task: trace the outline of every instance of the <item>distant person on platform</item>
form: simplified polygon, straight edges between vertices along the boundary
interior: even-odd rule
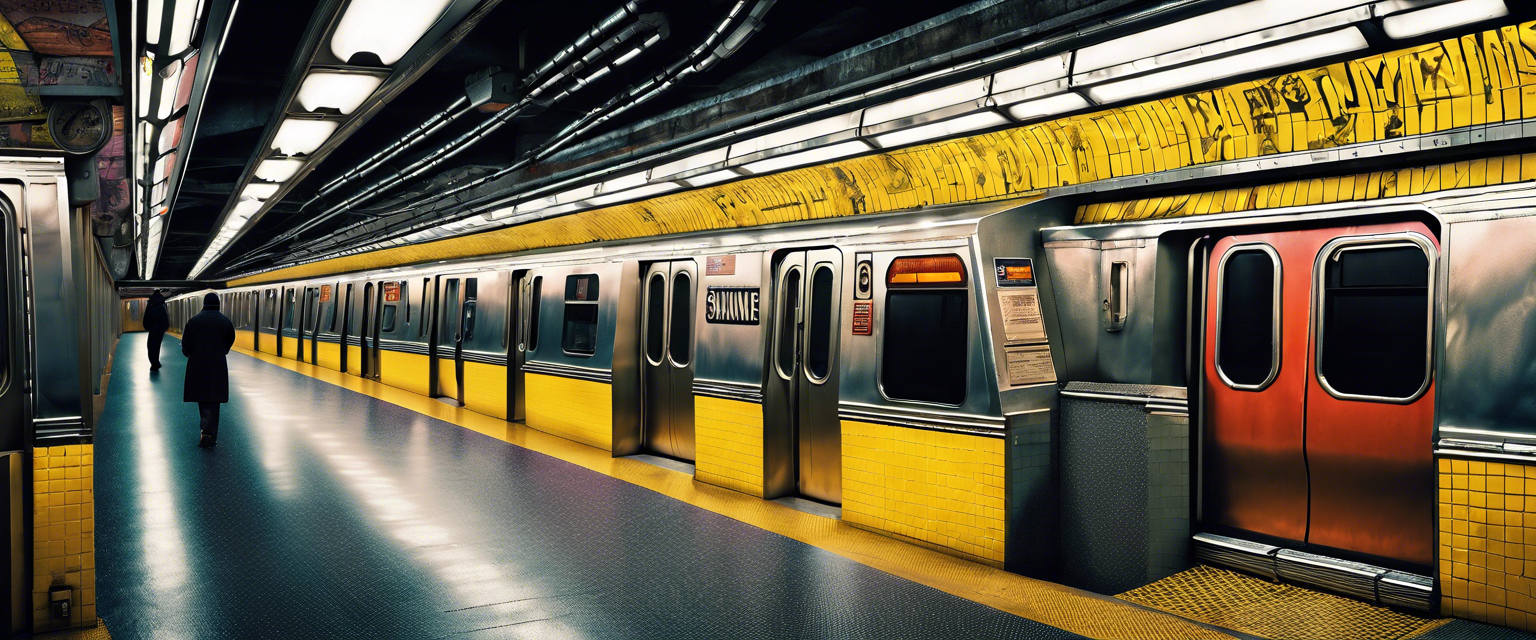
[[[184,402],[197,402],[199,408],[201,432],[200,447],[207,448],[215,446],[218,433],[219,404],[228,403],[228,370],[225,357],[235,342],[235,332],[231,321],[219,311],[221,302],[216,294],[210,293],[205,296],[203,310],[187,322],[182,335],[182,352],[188,359],[185,379]]]
[[[150,296],[143,317],[143,325],[148,334],[147,349],[152,372],[159,370],[161,366],[159,356],[164,336],[170,325],[169,317],[164,295],[157,289]]]

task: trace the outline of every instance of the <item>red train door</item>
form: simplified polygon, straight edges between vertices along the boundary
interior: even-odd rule
[[[1438,248],[1427,228],[1417,222],[1256,234],[1223,238],[1213,246],[1206,302],[1204,509],[1205,522],[1290,541],[1424,566],[1431,564],[1433,537],[1432,384],[1430,373],[1433,285]]]

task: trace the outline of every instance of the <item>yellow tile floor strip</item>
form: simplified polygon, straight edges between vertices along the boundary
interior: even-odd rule
[[[1199,566],[1120,595],[1121,599],[1195,620],[1268,638],[1306,640],[1392,640],[1417,636],[1449,623],[1450,619],[1422,618],[1351,599],[1278,583],[1222,569]]]
[[[410,392],[324,368],[238,348],[234,351],[343,388],[640,486],[681,501],[836,554],[875,569],[991,607],[1092,638],[1138,640],[1231,638],[1226,634],[1174,616],[1137,607],[1059,585],[1033,579],[919,547],[727,489],[695,482],[691,476],[631,459],[615,458],[607,451],[450,405]]]

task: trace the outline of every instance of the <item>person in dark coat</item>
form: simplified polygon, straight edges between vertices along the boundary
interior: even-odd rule
[[[147,307],[143,316],[143,325],[148,334],[147,349],[152,372],[161,369],[159,356],[164,336],[170,325],[169,317],[164,295],[159,290],[155,290],[149,298]]]
[[[228,370],[225,357],[235,342],[235,332],[231,321],[219,311],[220,303],[217,294],[210,293],[205,296],[203,310],[186,322],[182,338],[182,352],[188,359],[185,379],[184,402],[197,402],[199,408],[201,432],[200,447],[211,447],[216,445],[219,405],[228,402]]]

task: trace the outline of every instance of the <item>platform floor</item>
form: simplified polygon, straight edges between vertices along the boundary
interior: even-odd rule
[[[127,334],[121,342],[96,443],[98,607],[114,638],[322,637],[624,637],[983,637],[1066,638],[1078,635],[896,577],[835,554],[569,463],[242,355],[229,356],[233,385],[216,450],[197,449],[197,408],[181,401],[184,360],[174,337],[166,336],[162,371],[150,375],[143,354],[144,334]]]

